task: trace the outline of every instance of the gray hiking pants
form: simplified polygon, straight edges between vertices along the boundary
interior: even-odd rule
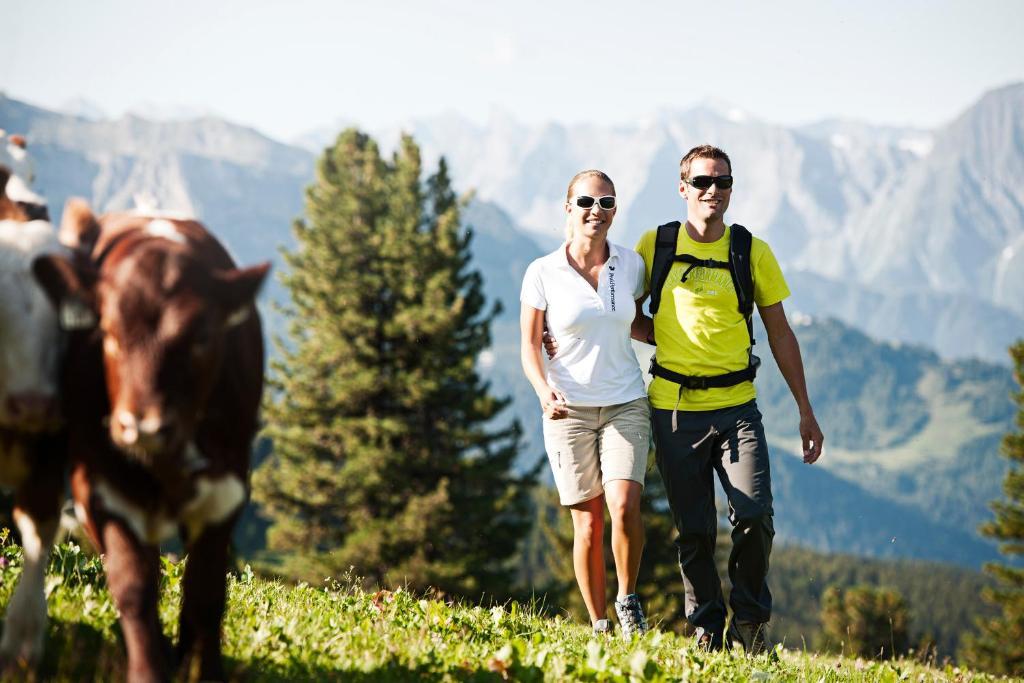
[[[736,620],[763,623],[770,619],[772,598],[766,582],[774,529],[768,452],[760,413],[754,400],[740,406],[709,411],[678,411],[676,432],[672,432],[672,410],[653,409],[653,429],[658,465],[679,537],[677,543],[679,562],[685,589],[685,609],[688,621],[713,633],[723,634],[726,609],[714,555],[717,536],[717,516],[712,472],[716,472],[728,499],[733,545],[727,566],[732,588],[729,603]]]

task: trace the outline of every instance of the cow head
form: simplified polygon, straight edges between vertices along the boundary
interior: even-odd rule
[[[52,225],[44,221],[26,222],[0,219],[0,429],[31,433],[49,430],[57,426],[57,392],[59,365],[63,344],[57,318],[44,293],[33,278],[31,267],[34,258],[45,253],[62,251]]]
[[[66,201],[58,236],[60,242],[71,249],[84,254],[91,253],[100,234],[100,227],[87,201],[77,197],[71,197]]]
[[[9,135],[0,129],[0,165],[4,170],[0,179],[0,219],[5,218],[20,220],[49,220],[48,208],[45,200],[30,189],[35,179],[34,165],[27,151],[26,139],[20,135]]]
[[[0,164],[0,220],[8,220],[20,222],[24,222],[28,220],[28,216],[21,207],[7,196],[6,191],[6,185],[11,176],[11,170],[7,167]]]
[[[269,269],[269,263],[245,269],[211,270],[189,245],[162,239],[143,238],[114,245],[95,270],[93,265],[58,257],[43,257],[34,264],[35,275],[61,312],[61,318],[69,327],[98,324],[108,396],[110,403],[109,430],[112,441],[122,450],[152,465],[166,457],[177,457],[195,434],[219,375],[224,354],[229,352],[231,330],[254,314],[254,299]]]

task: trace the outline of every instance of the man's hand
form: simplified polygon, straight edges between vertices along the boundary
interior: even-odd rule
[[[557,354],[558,348],[557,342],[547,329],[545,329],[542,336],[542,341],[544,348],[549,360],[553,358]]]
[[[822,453],[823,439],[823,434],[812,411],[801,415],[799,429],[802,441],[803,455],[803,461],[807,464],[812,464],[816,462]]]
[[[561,419],[568,416],[568,411],[564,395],[560,392],[547,386],[544,390],[538,392],[538,398],[545,416],[553,420]]]

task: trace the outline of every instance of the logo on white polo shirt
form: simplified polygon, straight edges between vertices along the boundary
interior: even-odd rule
[[[609,282],[610,304],[610,311],[616,311],[615,296],[615,285],[614,276],[615,266],[609,266]]]

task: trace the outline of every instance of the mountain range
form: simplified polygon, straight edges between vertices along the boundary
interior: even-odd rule
[[[526,125],[499,113],[483,126],[451,114],[411,121],[404,126],[419,141],[428,164],[443,153],[458,187],[501,209],[543,248],[555,246],[562,234],[564,184],[577,170],[602,167],[617,181],[621,207],[612,238],[631,246],[642,232],[668,220],[683,218],[684,206],[677,195],[678,161],[683,149],[711,140],[731,153],[737,179],[729,216],[769,242],[794,285],[790,306],[813,316],[834,316],[880,339],[929,346],[948,358],[974,356],[1006,364],[1005,347],[1024,332],[1024,84],[1013,84],[987,93],[957,119],[937,130],[876,126],[836,119],[792,128],[761,121],[725,105],[661,112],[629,125]],[[194,211],[219,228],[242,261],[257,258],[288,239],[281,229],[302,211],[301,189],[311,178],[314,158],[338,130],[313,130],[291,145],[269,139],[256,131],[209,116],[177,121],[151,121],[133,114],[114,120],[98,118],[94,106],[83,116],[46,111],[0,94],[0,127],[28,134],[41,167],[42,190],[58,208],[69,193],[88,197],[101,209],[129,208],[140,194],[169,209]],[[385,147],[397,141],[398,128],[372,130]]]
[[[526,125],[498,113],[484,126],[452,115],[409,121],[405,126],[423,146],[426,160],[444,154],[458,183],[505,210],[546,247],[561,240],[565,184],[579,169],[601,168],[616,181],[620,207],[611,238],[631,247],[642,233],[666,221],[685,219],[685,208],[677,193],[679,160],[686,149],[709,141],[730,152],[736,180],[729,216],[769,242],[790,278],[800,281],[791,304],[812,315],[833,315],[882,339],[930,346],[946,357],[977,356],[1005,364],[1007,344],[1024,332],[1024,83],[990,91],[954,121],[936,130],[875,126],[836,119],[792,128],[761,121],[726,106],[703,106],[684,111],[665,111],[628,125]],[[304,136],[300,142],[316,152],[331,140],[328,131]],[[397,129],[377,133],[385,142],[397,139]]]
[[[582,167],[604,167],[617,182],[622,205],[612,239],[630,245],[643,230],[680,215],[682,205],[675,192],[679,154],[694,143],[713,139],[731,152],[738,180],[730,216],[770,242],[783,265],[794,295],[786,306],[799,322],[810,390],[828,439],[828,456],[810,470],[798,461],[792,398],[768,357],[757,383],[775,454],[779,539],[827,550],[929,558],[973,566],[996,555],[974,532],[998,492],[1005,465],[997,453],[998,438],[1012,427],[1011,383],[1004,350],[1013,338],[1024,335],[1024,270],[1021,263],[1024,162],[1024,85],[992,92],[942,130],[926,131],[833,121],[793,129],[772,125],[720,107],[661,113],[631,127],[525,126],[503,117],[484,127],[447,116],[409,124],[428,162],[443,152],[459,187],[476,192],[463,217],[474,230],[473,259],[484,275],[486,294],[505,308],[492,328],[494,347],[479,359],[498,391],[514,396],[514,415],[525,425],[523,467],[541,457],[538,409],[518,366],[518,291],[525,266],[560,240],[564,183]],[[316,149],[330,138],[313,132],[298,146],[275,141],[251,129],[211,117],[158,122],[132,115],[115,121],[48,111],[0,94],[0,128],[27,134],[37,167],[37,190],[49,198],[56,214],[68,196],[85,196],[100,210],[129,208],[138,201],[196,214],[215,230],[242,264],[271,259],[280,267],[279,248],[294,246],[289,224],[302,213],[303,188],[311,181]],[[266,298],[283,302],[287,294],[274,280]],[[284,328],[269,306],[271,334]],[[375,131],[386,147],[397,131]]]

